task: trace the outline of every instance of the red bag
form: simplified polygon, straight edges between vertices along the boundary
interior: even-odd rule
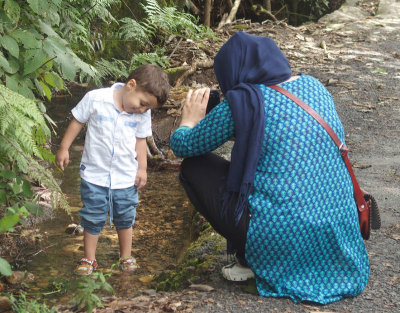
[[[375,200],[372,196],[361,189],[357,181],[348,156],[348,148],[342,143],[333,130],[319,114],[305,103],[287,90],[277,85],[269,86],[269,87],[281,93],[296,103],[314,118],[328,133],[338,147],[350,175],[353,184],[354,196],[357,206],[361,235],[366,241],[370,236],[371,224],[373,229],[379,229],[381,225],[381,220],[377,204]]]

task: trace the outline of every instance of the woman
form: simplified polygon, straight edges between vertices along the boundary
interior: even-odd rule
[[[229,243],[232,250],[236,251],[238,262],[224,267],[221,274],[229,280],[244,280],[255,276],[258,292],[261,296],[288,297],[295,301],[309,301],[325,304],[359,294],[365,288],[369,274],[369,264],[365,246],[360,233],[351,180],[337,147],[323,128],[294,102],[268,86],[278,84],[304,101],[320,114],[344,143],[344,131],[330,94],[319,81],[312,77],[304,74],[292,76],[288,61],[272,39],[238,32],[225,43],[215,57],[214,69],[225,99],[205,117],[205,110],[210,90],[205,88],[189,92],[183,111],[181,125],[170,138],[170,145],[176,155],[184,158],[181,169],[181,181],[193,205]],[[235,141],[230,162],[208,153],[233,137]]]

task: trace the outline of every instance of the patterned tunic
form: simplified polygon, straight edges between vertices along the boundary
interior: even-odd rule
[[[265,97],[265,110],[266,118],[265,139],[255,177],[253,193],[249,196],[249,208],[251,216],[246,245],[246,260],[256,275],[257,288],[260,296],[288,297],[295,301],[310,301],[325,304],[347,297],[359,294],[365,288],[369,275],[369,264],[366,249],[360,233],[351,180],[337,147],[324,129],[310,116],[296,104],[281,94],[263,85],[259,85]],[[185,127],[178,128],[169,141],[175,155],[186,157],[204,154],[215,149],[234,135],[235,131],[229,104],[225,100],[192,129]],[[281,84],[283,88],[287,89],[313,108],[328,122],[340,139],[344,142],[344,131],[336,111],[332,97],[323,85],[313,77],[302,74],[299,79]]]

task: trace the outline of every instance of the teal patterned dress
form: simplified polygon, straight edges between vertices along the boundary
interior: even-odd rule
[[[260,85],[265,97],[265,138],[254,181],[254,190],[249,198],[249,208],[251,216],[246,245],[246,260],[256,275],[257,288],[260,295],[268,297],[288,297],[295,301],[309,301],[325,304],[347,297],[356,296],[365,288],[369,275],[369,263],[365,246],[361,236],[351,180],[337,147],[323,128],[310,116],[293,102],[273,89]],[[201,155],[213,150],[235,135],[235,130],[229,104],[224,100],[199,123],[192,129],[185,127],[178,128],[170,139],[170,145],[176,155],[182,157]],[[340,139],[344,142],[344,131],[330,94],[322,84],[313,77],[303,74],[299,79],[281,84],[282,87],[290,91],[313,108],[329,123]]]

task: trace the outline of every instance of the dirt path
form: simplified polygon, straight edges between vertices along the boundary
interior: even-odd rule
[[[359,297],[347,299],[325,306],[297,305],[286,299],[262,298],[244,291],[246,286],[227,282],[221,277],[220,268],[227,262],[222,254],[217,264],[210,268],[209,273],[196,281],[213,287],[213,291],[184,290],[177,293],[158,293],[148,291],[133,299],[113,299],[114,306],[120,312],[208,312],[212,313],[273,312],[372,312],[400,312],[400,139],[400,2],[395,0],[381,0],[376,16],[371,16],[372,7],[377,1],[348,1],[346,6],[329,16],[323,18],[323,22],[295,28],[282,24],[253,24],[246,22],[231,27],[219,33],[218,40],[207,43],[205,53],[212,57],[211,49],[222,44],[235,31],[242,28],[249,33],[268,36],[276,40],[290,60],[294,72],[302,72],[315,76],[325,84],[333,95],[347,135],[346,140],[351,152],[350,157],[361,186],[375,196],[381,209],[383,229],[373,232],[370,240],[366,242],[371,265],[370,279],[364,292]],[[215,83],[215,77],[210,69],[194,74],[183,83],[193,86]],[[182,52],[177,51],[180,60],[190,52],[194,56],[200,49],[190,49],[189,44],[181,44]],[[97,312],[114,312],[111,305],[104,309],[98,309]],[[185,59],[189,64],[191,59]]]

